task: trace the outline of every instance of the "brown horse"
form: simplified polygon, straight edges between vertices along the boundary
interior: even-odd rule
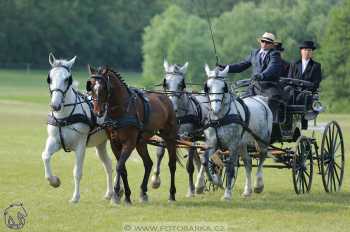
[[[122,178],[125,190],[125,203],[131,203],[130,196],[131,192],[128,183],[125,163],[128,158],[135,147],[143,160],[145,171],[143,180],[141,186],[140,200],[143,202],[148,200],[147,193],[147,185],[153,163],[148,153],[146,140],[158,132],[160,136],[164,139],[169,155],[169,166],[171,177],[171,181],[169,201],[175,201],[175,195],[176,191],[175,184],[175,175],[177,158],[176,149],[176,141],[177,129],[176,116],[171,102],[167,96],[157,93],[142,93],[136,89],[129,88],[122,79],[120,75],[109,68],[101,68],[97,70],[89,66],[90,78],[87,82],[86,88],[91,94],[93,98],[94,112],[100,116],[106,114],[104,126],[106,127],[111,144],[112,150],[118,161],[116,168],[117,175],[114,190],[113,203],[120,203],[120,177]]]

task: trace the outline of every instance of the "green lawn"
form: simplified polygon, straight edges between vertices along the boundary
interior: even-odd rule
[[[118,207],[114,207],[102,199],[105,189],[105,175],[102,167],[92,148],[87,151],[81,188],[81,202],[75,205],[67,203],[73,191],[72,173],[75,154],[60,151],[52,158],[53,173],[61,178],[62,186],[56,189],[50,187],[44,178],[44,171],[41,159],[41,154],[46,137],[46,118],[49,99],[46,82],[47,71],[18,71],[0,70],[0,198],[0,209],[4,209],[14,202],[22,201],[29,214],[23,231],[34,232],[44,232],[99,231],[107,232],[122,231],[123,223],[198,222],[214,222],[229,226],[227,231],[257,231],[261,232],[280,231],[348,231],[350,226],[350,166],[347,159],[342,191],[334,194],[328,194],[324,192],[320,176],[315,174],[311,193],[299,196],[294,193],[291,175],[291,170],[283,170],[265,169],[265,192],[259,195],[255,194],[250,199],[245,199],[240,196],[244,186],[244,171],[240,169],[234,192],[234,200],[230,203],[220,201],[223,191],[210,192],[190,199],[185,197],[187,190],[187,174],[184,168],[178,167],[176,175],[177,202],[171,205],[167,201],[169,186],[169,172],[165,161],[163,162],[162,173],[162,187],[157,190],[149,189],[150,202],[146,205],[138,203],[138,195],[143,173],[143,166],[137,155],[133,154],[128,163],[128,172],[132,190],[133,205],[129,207],[122,204]],[[320,121],[338,120],[343,130],[346,152],[350,150],[350,116],[325,114],[320,117]],[[133,73],[122,73],[127,83],[138,86],[142,83],[141,76]],[[73,72],[74,79],[80,82],[79,86],[82,90],[88,75],[86,71]],[[11,231],[4,226],[3,219],[0,223],[0,231]]]

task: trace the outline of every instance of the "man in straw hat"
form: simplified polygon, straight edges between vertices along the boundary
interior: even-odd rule
[[[278,108],[279,103],[273,99],[281,99],[281,92],[278,81],[282,70],[282,63],[280,55],[280,52],[275,49],[275,37],[273,33],[265,32],[258,40],[260,44],[260,48],[253,50],[247,58],[242,62],[229,65],[229,73],[239,73],[244,71],[252,66],[252,84],[248,87],[247,95],[261,95],[265,96],[269,98],[269,105],[272,111],[272,112],[276,112]],[[276,116],[274,113],[274,121],[276,121]],[[223,67],[226,65],[217,65]]]

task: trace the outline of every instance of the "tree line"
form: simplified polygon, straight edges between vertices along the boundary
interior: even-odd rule
[[[298,44],[304,40],[315,40],[318,48],[315,52],[315,59],[321,62],[323,68],[322,95],[331,111],[348,110],[344,106],[350,99],[349,87],[350,49],[349,45],[350,21],[350,0],[176,0],[145,0],[141,1],[115,0],[94,1],[90,0],[0,0],[0,63],[30,63],[33,67],[47,65],[48,52],[53,52],[59,57],[71,57],[78,54],[78,63],[82,66],[88,63],[96,65],[108,64],[119,69],[127,70],[143,71],[146,87],[162,79],[163,71],[163,61],[166,57],[170,63],[179,63],[190,62],[187,78],[191,81],[202,83],[204,79],[203,65],[207,63],[213,66],[215,62],[213,47],[208,28],[207,15],[210,15],[217,50],[221,63],[232,63],[240,61],[248,55],[250,50],[258,46],[256,38],[266,31],[274,32],[285,48],[283,58],[291,62],[299,57]],[[232,76],[233,80],[250,76],[248,72]]]

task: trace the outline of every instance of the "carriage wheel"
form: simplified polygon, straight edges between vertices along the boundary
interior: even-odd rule
[[[315,151],[315,148],[311,142],[310,139],[303,136],[300,136],[296,143],[296,146],[293,158],[292,169],[294,189],[297,194],[303,194],[309,192],[311,189],[313,174],[313,155]]]
[[[337,122],[333,121],[329,122],[324,130],[321,147],[320,158],[321,173],[324,187],[326,192],[336,192],[340,190],[342,184],[344,172],[344,163],[345,159],[344,150],[343,136],[340,127]]]

